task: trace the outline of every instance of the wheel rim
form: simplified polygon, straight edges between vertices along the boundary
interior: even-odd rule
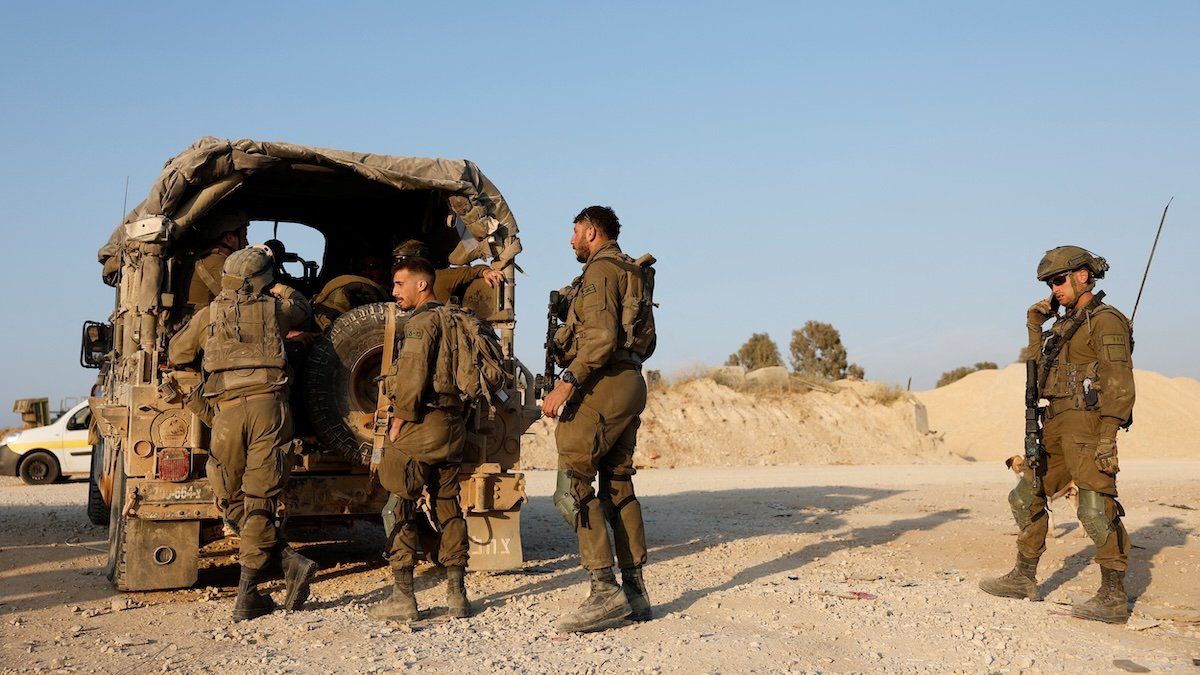
[[[31,479],[40,481],[45,479],[49,473],[49,468],[45,462],[39,459],[31,461],[28,473]]]

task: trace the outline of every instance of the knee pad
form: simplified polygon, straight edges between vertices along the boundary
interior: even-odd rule
[[[1008,495],[1008,499],[1014,518],[1019,529],[1023,530],[1032,525],[1034,518],[1031,509],[1035,500],[1035,496],[1029,481],[1022,478]]]
[[[1112,522],[1106,512],[1107,501],[1113,498],[1091,490],[1080,489],[1078,493],[1078,504],[1077,515],[1081,524],[1096,546],[1101,547],[1106,543],[1112,531]]]
[[[590,529],[591,525],[587,506],[596,499],[596,493],[591,478],[579,475],[572,472],[564,472],[567,477],[569,485],[566,502],[569,508],[565,510],[560,506],[560,511],[566,518],[568,511],[572,514],[570,522],[576,531],[580,528]]]
[[[552,500],[556,509],[564,519],[568,525],[574,527],[578,510],[572,497],[570,492],[571,482],[570,476],[568,471],[561,470],[557,472],[556,489],[553,495]]]

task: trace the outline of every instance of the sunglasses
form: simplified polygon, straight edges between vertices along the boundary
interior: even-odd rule
[[[1069,272],[1063,273],[1050,278],[1046,281],[1047,285],[1051,288],[1065,284],[1070,274]]]

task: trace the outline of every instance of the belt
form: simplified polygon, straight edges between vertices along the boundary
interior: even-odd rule
[[[215,404],[216,409],[220,412],[249,401],[269,399],[283,400],[278,392],[268,392],[266,393],[256,394],[245,396],[236,397],[231,399],[220,401]]]
[[[1066,411],[1079,409],[1073,397],[1061,398],[1051,400],[1047,408],[1047,417],[1053,417]]]

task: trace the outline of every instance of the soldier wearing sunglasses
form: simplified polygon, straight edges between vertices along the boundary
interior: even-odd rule
[[[979,585],[984,592],[1003,597],[1041,599],[1036,580],[1037,563],[1045,549],[1048,529],[1047,496],[1056,494],[1073,481],[1078,489],[1078,518],[1097,548],[1095,559],[1101,570],[1101,586],[1095,596],[1071,608],[1074,617],[1123,624],[1130,617],[1124,583],[1131,541],[1121,519],[1125,512],[1117,499],[1117,431],[1130,426],[1135,395],[1131,356],[1133,344],[1131,326],[1124,314],[1103,302],[1104,292],[1095,292],[1095,284],[1110,269],[1105,259],[1077,246],[1062,246],[1048,251],[1037,266],[1037,278],[1048,285],[1052,294],[1031,306],[1026,315],[1031,354],[1037,354],[1039,395],[1048,402],[1043,430],[1045,453],[1040,463],[1036,493],[1029,469],[1008,497],[1019,528],[1016,567],[1003,577],[985,580]],[[1042,331],[1043,323],[1054,317],[1050,330]]]

